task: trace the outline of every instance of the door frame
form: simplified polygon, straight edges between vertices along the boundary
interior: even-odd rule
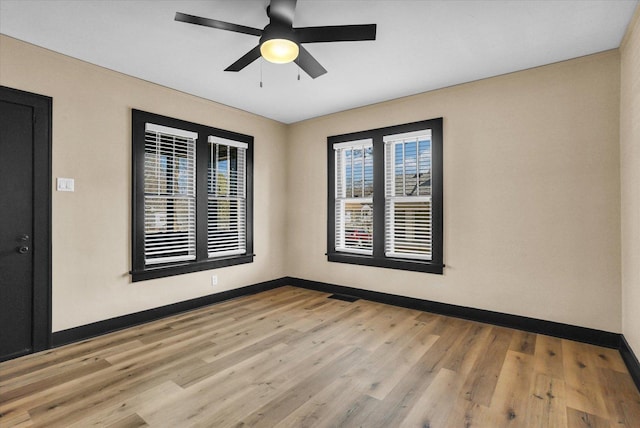
[[[33,334],[32,353],[51,348],[52,326],[52,267],[51,222],[52,216],[51,193],[52,176],[51,172],[52,124],[52,98],[0,85],[0,99],[12,103],[31,106],[34,112],[33,121],[33,234],[32,245],[34,249],[33,254],[33,274],[32,278],[33,290]]]

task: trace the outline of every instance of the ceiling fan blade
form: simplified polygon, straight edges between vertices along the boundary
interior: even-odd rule
[[[328,72],[303,46],[299,46],[299,54],[294,62],[302,68],[308,75],[314,79]]]
[[[352,25],[330,26],[308,27],[296,28],[294,29],[300,43],[332,42],[347,41],[354,41],[375,40],[377,24],[365,24],[363,25]]]
[[[178,12],[176,12],[175,19],[177,21],[199,25],[224,30],[258,36],[262,36],[262,30],[254,28],[212,19],[195,16]]]
[[[296,4],[297,0],[271,0],[268,13],[270,18],[275,17],[277,21],[283,22],[289,25],[292,25],[294,17]]]
[[[253,62],[261,56],[260,49],[259,45],[250,50],[250,51],[223,71],[232,71],[236,72],[241,70]]]

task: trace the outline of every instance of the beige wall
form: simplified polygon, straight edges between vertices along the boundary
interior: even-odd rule
[[[4,36],[0,36],[0,84],[53,97],[53,177],[75,178],[75,193],[53,192],[53,332],[68,328],[284,276],[284,199],[281,190],[284,186],[285,166],[281,154],[285,146],[286,126],[276,122],[72,59]],[[211,272],[200,272],[162,279],[131,283],[128,273],[130,267],[131,107],[255,136],[255,184],[254,263],[216,270],[220,285],[215,290],[211,285]]]
[[[620,139],[621,171],[622,258],[622,315],[622,331],[636,355],[640,356],[640,5],[631,23],[621,47],[621,92]]]
[[[387,102],[294,124],[289,128],[287,190],[289,210],[287,220],[287,271],[290,276],[543,319],[616,332],[621,330],[619,139],[619,55],[617,50]],[[444,117],[444,260],[447,265],[444,276],[326,262],[327,175],[326,136],[439,117]]]
[[[76,178],[76,193],[53,192],[53,327],[55,331],[287,275],[619,332],[621,327],[619,115],[620,56],[613,51],[362,108],[286,126],[260,117],[132,78],[0,35],[0,84],[53,97],[53,177]],[[210,271],[136,283],[130,283],[130,108],[136,108],[255,136],[255,263],[217,270],[221,284],[215,291],[210,284]],[[326,136],[443,116],[445,121],[445,272],[443,276],[326,262]]]

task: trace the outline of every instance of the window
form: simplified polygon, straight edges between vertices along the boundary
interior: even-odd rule
[[[195,160],[197,133],[145,123],[144,163],[144,253],[146,265],[179,261],[192,260],[196,259],[196,223]]]
[[[132,280],[136,281],[244,263],[252,262],[252,137],[133,109],[132,113],[133,185],[132,244]]]
[[[209,136],[208,195],[207,217],[208,237],[208,257],[215,257],[242,254],[246,252],[245,221],[245,209],[246,205],[245,186],[246,151],[248,144],[224,139],[219,137]]]
[[[334,146],[336,153],[335,157],[337,174],[336,179],[335,211],[336,219],[336,248],[340,251],[371,255],[373,247],[373,224],[372,220],[373,188],[373,151],[371,139],[353,142],[339,143]]]
[[[442,148],[442,118],[337,136],[328,137],[329,202],[327,247],[329,261],[393,268],[442,274],[443,267]]]
[[[385,254],[388,257],[398,257],[431,260],[432,253],[431,192],[431,129],[401,135],[384,136],[385,150]]]

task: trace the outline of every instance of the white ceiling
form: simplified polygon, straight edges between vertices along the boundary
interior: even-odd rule
[[[147,0],[0,0],[0,33],[120,72],[286,123],[290,123],[351,108],[573,58],[618,47],[639,0],[431,1],[299,0],[294,21],[294,27],[377,23],[377,41],[305,44],[308,50],[329,72],[313,81],[301,71],[301,81],[297,80],[298,67],[294,64],[276,65],[259,59],[239,73],[222,71],[257,44],[258,37],[197,26],[174,21],[175,11],[261,28],[269,22],[265,10],[268,0],[203,0],[199,1]],[[259,86],[262,71],[263,88]]]

